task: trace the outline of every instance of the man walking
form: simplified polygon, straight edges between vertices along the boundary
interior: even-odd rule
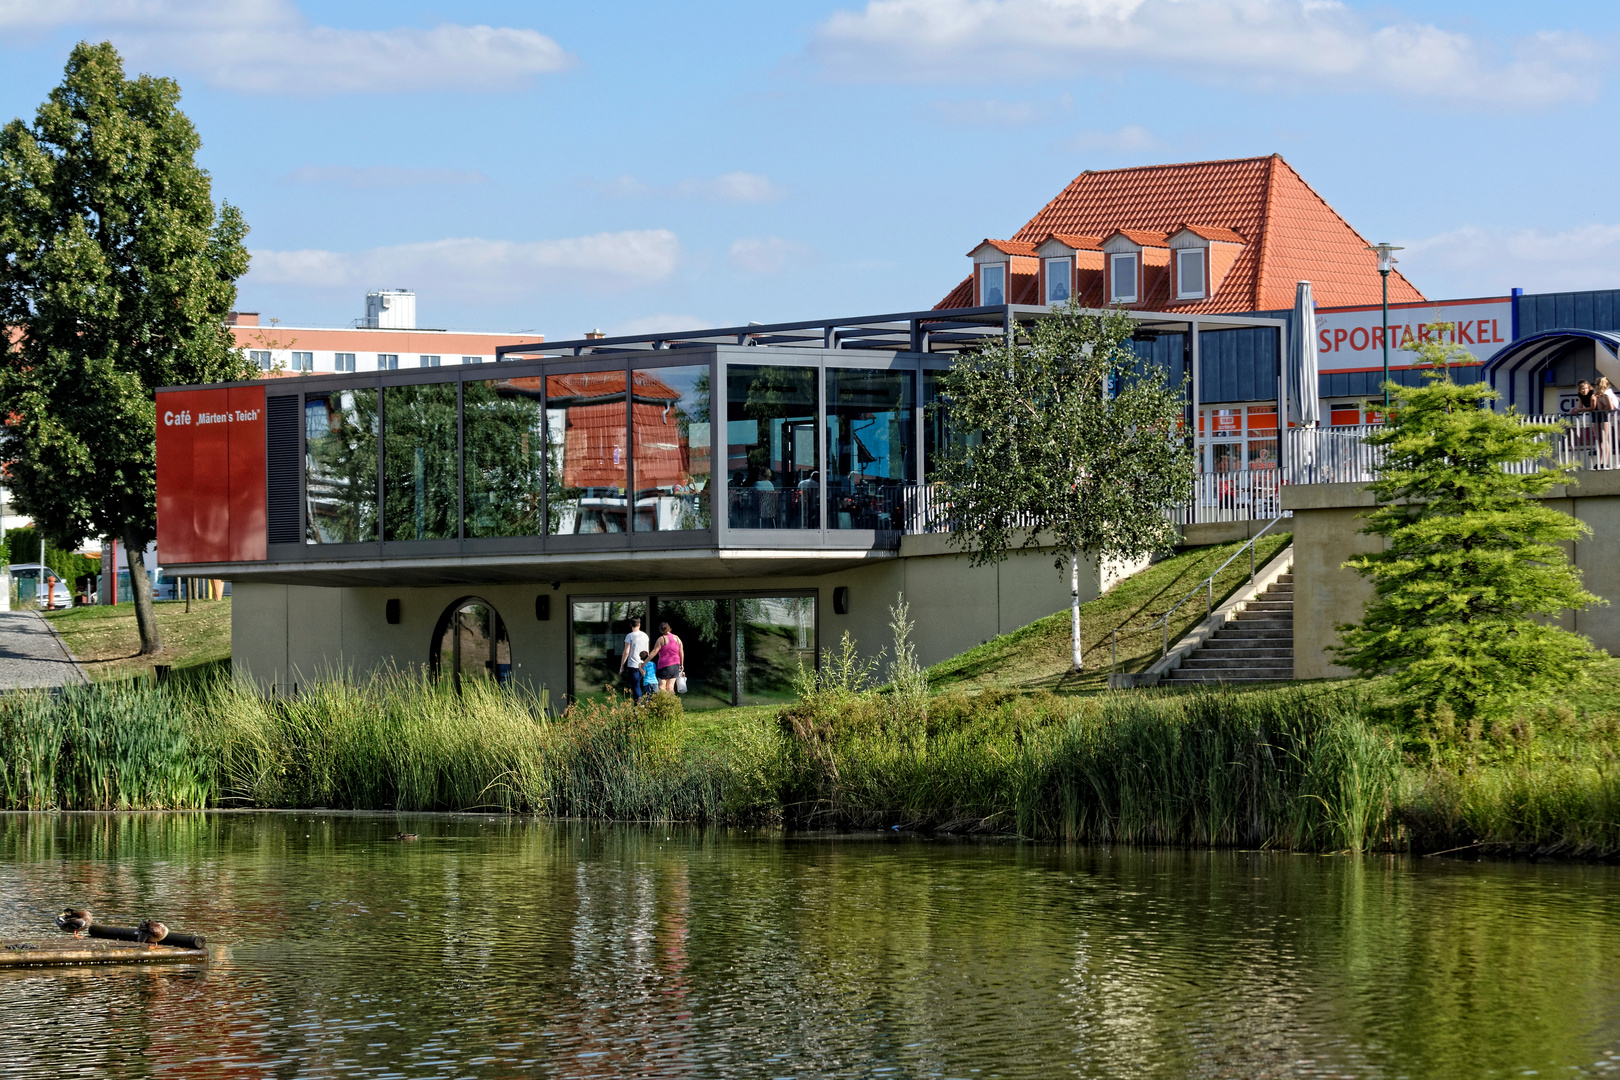
[[[638,705],[642,695],[642,654],[649,649],[649,637],[641,628],[642,620],[638,617],[633,617],[630,622],[630,630],[625,637],[620,667],[621,680],[626,684]]]

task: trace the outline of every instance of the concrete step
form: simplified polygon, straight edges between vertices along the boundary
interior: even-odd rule
[[[1245,630],[1284,630],[1292,632],[1293,622],[1291,618],[1253,618],[1251,619],[1240,619],[1229,621],[1226,626],[1231,627],[1235,626]]]
[[[1266,598],[1262,598],[1248,603],[1240,614],[1249,614],[1261,612],[1283,612],[1292,613],[1294,604],[1291,600],[1281,600]]]
[[[1164,684],[1173,685],[1202,684],[1243,684],[1292,681],[1292,675],[1273,677],[1246,677],[1187,675],[1180,675],[1179,671],[1160,681]]]
[[[1291,663],[1293,659],[1293,650],[1286,643],[1264,642],[1206,642],[1197,652],[1197,656],[1226,657],[1273,658]]]
[[[1178,670],[1201,671],[1236,671],[1291,676],[1294,662],[1290,659],[1281,660],[1236,658],[1228,659],[1202,656],[1201,651],[1183,660]]]

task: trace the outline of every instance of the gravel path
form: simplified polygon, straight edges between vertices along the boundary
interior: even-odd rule
[[[52,688],[71,683],[83,683],[87,679],[39,613],[29,610],[0,611],[0,690],[20,688]]]

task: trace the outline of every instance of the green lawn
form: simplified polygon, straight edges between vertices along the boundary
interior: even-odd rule
[[[189,614],[183,601],[166,602],[155,604],[164,650],[157,656],[141,657],[133,603],[124,603],[116,607],[88,606],[43,613],[93,682],[125,678],[148,672],[154,664],[166,664],[176,671],[229,661],[231,645],[231,599],[216,601],[193,601]]]
[[[1070,672],[1071,613],[1056,613],[934,666],[928,673],[934,691],[988,688],[1047,689],[1061,693],[1090,692],[1105,688],[1110,666],[1110,635],[1118,630],[1118,670],[1131,672],[1144,670],[1159,657],[1164,640],[1156,620],[1243,545],[1238,543],[1186,549],[1116,584],[1108,593],[1082,606],[1082,640],[1086,656],[1083,673]],[[1214,599],[1216,607],[1248,580],[1249,561],[1246,553],[1222,573],[1216,582]],[[1205,618],[1205,602],[1198,596],[1178,609],[1169,628],[1171,645]],[[1262,566],[1291,542],[1291,533],[1260,538],[1257,565]]]

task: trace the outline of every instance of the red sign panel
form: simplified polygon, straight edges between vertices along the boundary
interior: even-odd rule
[[[262,386],[161,392],[157,396],[157,540],[159,561],[168,564],[208,563],[264,560],[267,555],[265,394]]]

